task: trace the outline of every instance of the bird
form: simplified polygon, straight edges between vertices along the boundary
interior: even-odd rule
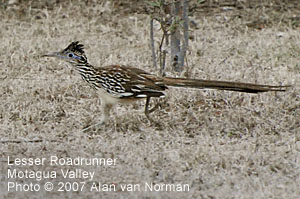
[[[99,93],[101,104],[101,110],[102,114],[100,124],[105,124],[109,119],[111,109],[117,104],[126,104],[141,100],[146,100],[144,112],[148,120],[155,123],[155,121],[148,115],[156,109],[158,104],[151,109],[149,109],[150,98],[161,98],[165,96],[165,91],[170,87],[177,87],[203,89],[211,89],[233,91],[248,93],[260,93],[272,91],[286,91],[289,85],[285,86],[279,85],[278,86],[247,83],[226,81],[181,78],[171,77],[161,77],[147,72],[141,69],[135,67],[120,65],[111,65],[100,67],[95,67],[89,63],[84,50],[84,45],[77,41],[75,41],[70,43],[67,47],[60,51],[43,54],[42,57],[55,57],[69,62],[86,82]]]

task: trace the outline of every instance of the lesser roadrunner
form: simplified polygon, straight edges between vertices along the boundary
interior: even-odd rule
[[[149,109],[150,97],[164,97],[164,92],[168,87],[166,86],[193,88],[203,89],[204,88],[213,89],[234,91],[250,93],[256,93],[272,91],[285,91],[288,86],[275,86],[236,82],[192,79],[165,77],[160,77],[148,73],[143,70],[137,68],[117,65],[113,65],[97,68],[88,63],[88,61],[84,51],[84,46],[77,41],[72,43],[62,51],[44,55],[48,57],[56,57],[65,60],[73,65],[75,69],[79,72],[83,80],[89,83],[90,86],[99,91],[99,96],[101,100],[102,118],[100,123],[105,123],[108,119],[111,108],[116,104],[133,102],[137,100],[146,99],[145,112],[146,117],[151,121],[152,121],[148,114],[153,111]]]

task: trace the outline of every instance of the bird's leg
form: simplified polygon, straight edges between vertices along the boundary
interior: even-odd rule
[[[147,111],[149,114],[156,110],[159,106],[161,104],[157,103],[153,108],[152,107],[149,111],[148,107],[149,109],[150,97],[147,97],[145,108],[145,113]]]
[[[149,110],[149,106],[150,100],[151,97],[149,96],[148,95],[146,99],[145,110],[145,114],[147,118],[150,122],[152,122],[156,124],[160,124],[159,123],[155,121],[151,118],[150,118],[149,114],[151,113],[158,108],[159,104],[156,104],[153,108]]]
[[[105,102],[103,99],[101,102],[101,108],[102,114],[100,124],[102,124],[106,123],[109,118],[110,110],[112,109],[113,105]]]
[[[106,103],[106,102],[102,100],[101,103],[101,110],[102,114],[100,123],[95,124],[90,126],[83,129],[82,132],[87,132],[87,130],[88,130],[95,127],[99,125],[103,125],[104,124],[108,121],[109,117],[110,110],[112,109],[113,105],[114,104]]]

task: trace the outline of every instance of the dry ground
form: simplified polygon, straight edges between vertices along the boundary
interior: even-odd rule
[[[1,76],[0,101],[0,141],[1,167],[0,198],[177,198],[279,198],[295,199],[300,197],[300,67],[299,63],[300,45],[299,29],[287,24],[277,23],[261,29],[250,29],[242,18],[233,16],[227,12],[196,18],[198,28],[191,31],[192,38],[188,55],[189,76],[195,78],[230,80],[268,84],[290,84],[294,86],[285,93],[266,93],[255,95],[221,91],[172,89],[167,90],[167,101],[162,103],[162,108],[153,114],[161,123],[160,129],[148,122],[143,113],[143,102],[127,106],[118,106],[114,111],[109,124],[95,127],[83,132],[84,128],[96,124],[101,119],[97,93],[86,85],[75,72],[65,62],[38,57],[43,53],[62,49],[72,41],[79,40],[85,44],[87,56],[92,64],[96,66],[118,63],[136,66],[150,72],[157,73],[151,66],[151,61],[148,34],[149,18],[143,14],[117,15],[112,4],[90,5],[84,8],[74,2],[61,6],[55,6],[51,9],[33,7],[28,13],[14,11],[15,4],[1,10],[0,49]],[[190,192],[121,192],[74,192],[7,192],[8,155],[12,158],[21,157],[49,158],[52,154],[61,157],[87,157],[117,158],[117,166],[105,167],[74,166],[70,169],[80,168],[96,172],[94,180],[103,183],[126,184],[163,183],[190,184]],[[55,171],[67,168],[65,166],[18,166],[18,170]],[[13,179],[14,182],[42,184],[50,180]],[[52,182],[67,181],[58,176]],[[169,70],[167,75],[172,76],[176,75]],[[32,140],[43,140],[40,142],[25,142]],[[78,179],[89,183],[93,181]],[[159,41],[159,33],[155,37]]]

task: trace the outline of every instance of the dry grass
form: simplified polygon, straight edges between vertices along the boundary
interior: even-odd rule
[[[257,95],[243,94],[225,91],[169,89],[167,100],[155,114],[155,118],[161,122],[162,128],[157,128],[148,122],[143,113],[143,103],[117,107],[113,112],[110,124],[93,128],[83,133],[81,130],[100,121],[100,113],[97,93],[86,85],[66,63],[55,60],[39,58],[40,54],[61,49],[74,40],[79,40],[85,44],[87,56],[92,64],[99,66],[117,63],[132,65],[156,73],[151,66],[151,61],[148,34],[148,18],[144,15],[134,14],[130,16],[112,15],[112,5],[106,4],[82,8],[74,3],[48,10],[41,8],[20,18],[18,13],[7,10],[1,10],[0,49],[1,76],[0,101],[0,130],[1,140],[28,140],[41,139],[43,142],[0,143],[1,167],[0,198],[164,198],[298,198],[300,194],[300,88],[300,67],[299,63],[300,45],[299,29],[294,29],[287,25],[276,25],[260,30],[251,30],[238,18],[228,21],[227,12],[195,20],[199,29],[190,32],[194,39],[190,41],[190,51],[188,57],[190,77],[211,79],[230,80],[268,84],[290,84],[294,87],[283,93],[266,93]],[[118,159],[116,167],[79,167],[96,172],[94,181],[111,184],[134,183],[141,184],[145,182],[190,184],[190,192],[110,192],[106,193],[76,192],[7,192],[7,156],[16,157],[48,157],[52,155],[63,157],[98,157]],[[35,166],[19,167],[19,169],[42,170],[58,170],[65,167]],[[60,175],[54,182],[63,181]],[[175,76],[172,72],[168,70],[168,75]],[[32,182],[29,178],[23,182]],[[43,179],[39,184],[48,181]]]

